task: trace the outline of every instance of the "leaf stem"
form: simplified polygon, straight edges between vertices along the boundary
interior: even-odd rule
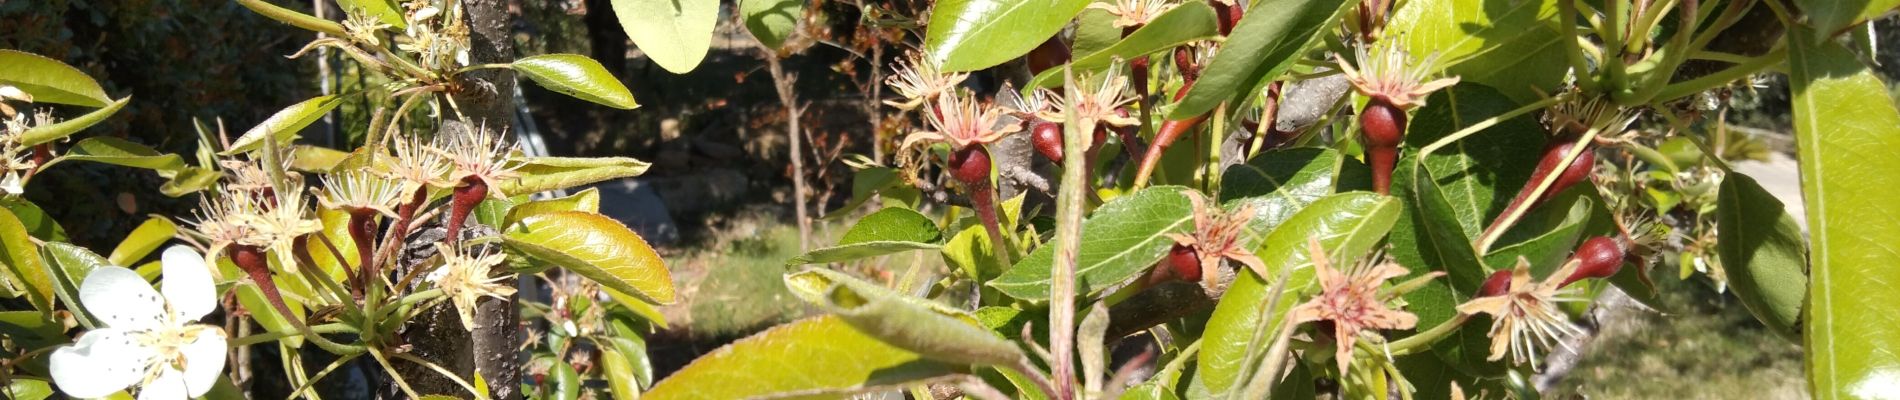
[[[1467,314],[1460,313],[1457,317],[1427,330],[1399,340],[1387,342],[1383,348],[1393,356],[1400,356],[1410,354],[1421,349],[1429,349],[1433,345],[1456,331],[1472,317]]]
[[[1086,156],[1064,157],[1062,175],[1057,203],[1057,219],[1050,302],[1051,360],[1055,390],[1051,395],[1055,400],[1075,399],[1075,373],[1073,369],[1073,354],[1075,345],[1075,272],[1081,240],[1081,227],[1084,210],[1083,191],[1085,184]],[[1064,124],[1064,154],[1083,155],[1090,137],[1090,131],[1097,121],[1080,119],[1073,108],[1068,108],[1064,119],[1075,123]],[[1074,80],[1072,68],[1064,67],[1065,86],[1068,98],[1072,101],[1082,96]]]
[[[1528,194],[1525,198],[1530,199],[1539,199],[1564,175],[1561,171],[1571,165],[1586,151],[1593,151],[1591,144],[1600,133],[1600,129],[1593,127],[1584,133],[1557,166],[1560,168],[1545,176]],[[1529,210],[1528,203],[1523,206],[1509,208],[1492,227],[1487,228],[1485,233],[1474,246],[1482,254],[1488,253],[1492,245],[1516,222]]]
[[[1540,110],[1563,101],[1569,97],[1568,91],[1506,112],[1497,116],[1480,121],[1448,135],[1422,148],[1416,159],[1420,160],[1449,144],[1489,128],[1507,120],[1535,111]]]
[[[292,337],[300,337],[305,334],[299,330],[298,332],[267,332],[241,337],[231,341],[228,347],[237,348]],[[350,333],[361,332],[355,327],[340,323],[331,323],[310,327],[310,331],[316,333]]]

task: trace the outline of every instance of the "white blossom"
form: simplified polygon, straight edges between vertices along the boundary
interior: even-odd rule
[[[59,348],[51,354],[50,372],[59,389],[72,397],[86,398],[103,397],[127,388],[137,387],[139,400],[181,399],[202,396],[215,384],[224,367],[227,348],[225,333],[217,327],[195,322],[217,308],[217,297],[211,273],[204,258],[189,247],[173,246],[162,254],[163,296],[132,270],[116,266],[98,268],[84,279],[79,292],[80,303],[101,325],[80,337],[75,345]]]

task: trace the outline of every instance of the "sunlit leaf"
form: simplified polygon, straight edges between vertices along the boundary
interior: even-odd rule
[[[529,216],[505,231],[504,240],[507,245],[530,256],[582,275],[605,286],[659,304],[671,304],[674,300],[675,294],[670,273],[659,257],[644,239],[619,222],[601,215],[568,211]]]
[[[372,17],[381,22],[392,26],[398,29],[407,29],[407,22],[396,1],[390,0],[337,0],[337,5],[349,15],[366,15]]]
[[[109,104],[103,108],[97,109],[75,118],[48,125],[38,126],[29,129],[20,135],[19,140],[22,146],[31,146],[51,142],[67,137],[98,123],[120,110],[131,100],[131,96],[127,96]]]
[[[1052,37],[1089,4],[1090,0],[946,0],[935,3],[931,12],[924,45],[929,57],[938,61],[946,71],[967,71],[987,68],[1020,57]]]
[[[1536,89],[1550,94],[1562,82],[1569,67],[1559,31],[1556,0],[1528,0],[1505,2],[1477,0],[1417,0],[1405,2],[1393,13],[1385,32],[1396,40],[1401,40],[1415,63],[1434,55],[1439,58],[1432,71],[1461,78],[1463,82],[1490,85],[1514,101],[1526,102],[1536,100]]]
[[[509,195],[519,195],[575,187],[615,179],[637,176],[645,172],[651,164],[636,159],[621,157],[580,158],[576,157],[527,157],[522,160],[523,166],[516,171],[522,174],[520,178],[503,182],[501,191]]]
[[[804,0],[740,0],[741,15],[748,32],[769,48],[777,49],[788,38],[794,33],[802,14]]]
[[[310,99],[282,109],[254,127],[232,142],[228,149],[219,154],[227,156],[248,152],[259,148],[265,144],[266,135],[274,135],[279,145],[287,145],[305,127],[319,119],[330,111],[343,103],[342,99],[336,95],[326,95]]]
[[[0,49],[0,85],[14,86],[33,96],[34,102],[75,105],[89,107],[103,107],[112,102],[98,82],[80,70],[54,59],[16,50]]]
[[[937,249],[941,247],[942,233],[930,218],[906,208],[892,207],[880,210],[861,219],[847,231],[836,246],[817,249],[788,260],[786,265],[796,265],[847,261],[913,250]]]
[[[1212,60],[1204,67],[1202,75],[1169,115],[1169,119],[1185,119],[1206,113],[1222,102],[1251,95],[1264,82],[1276,78],[1299,59],[1301,52],[1315,41],[1324,30],[1334,27],[1347,5],[1358,3],[1342,0],[1262,0],[1254,2],[1240,22],[1220,45]]]
[[[1076,73],[1103,69],[1115,60],[1128,60],[1173,48],[1186,43],[1218,36],[1214,10],[1204,2],[1186,2],[1178,5],[1158,16],[1154,20],[1107,47],[1076,58],[1069,65]],[[1060,86],[1063,74],[1060,67],[1046,70],[1036,76],[1024,89]]]
[[[114,265],[106,259],[84,248],[69,243],[51,242],[41,247],[56,281],[56,294],[59,300],[68,305],[75,319],[84,327],[98,327],[97,322],[84,307],[70,307],[70,305],[79,304],[79,285],[92,271],[102,267]]]
[[[1804,14],[1807,24],[1820,34],[1812,36],[1815,43],[1839,33],[1849,27],[1887,13],[1900,6],[1900,0],[1796,0],[1792,3]]]
[[[54,281],[43,263],[38,246],[33,240],[20,220],[10,212],[0,212],[0,263],[4,263],[21,286],[27,293],[27,300],[37,309],[44,313],[52,313],[55,300]]]
[[[177,231],[177,227],[170,219],[161,217],[151,217],[137,227],[130,233],[115,247],[107,258],[111,265],[131,265],[148,255],[173,238]]]
[[[638,106],[629,90],[610,72],[605,69],[599,62],[585,56],[573,54],[550,54],[523,58],[512,62],[513,69],[545,88],[580,99],[620,109],[632,109]]]
[[[110,137],[93,137],[78,141],[62,158],[67,160],[86,161],[162,171],[175,171],[186,167],[183,158],[175,154],[162,153],[149,147],[118,138]]]
[[[1023,360],[1024,355],[1016,345],[989,331],[968,313],[929,300],[903,295],[840,272],[822,269],[814,269],[786,275],[786,284],[794,294],[841,318],[860,332],[896,347],[920,354],[929,359],[955,364],[1011,366]]]
[[[564,211],[573,211],[587,213],[598,213],[601,199],[598,189],[589,188],[565,197],[531,201],[509,207],[500,226],[506,227],[514,224],[525,218],[536,215]]]
[[[849,394],[964,372],[962,367],[930,361],[915,353],[892,346],[862,333],[837,316],[827,315],[802,320],[775,327],[707,353],[655,385],[644,398],[658,400],[689,399],[729,399],[779,395],[793,395],[840,397]]]
[[[694,69],[704,57],[710,45],[714,27],[719,15],[719,1],[651,0],[613,0],[611,4],[621,26],[632,40],[654,63],[675,74],[683,74]]]
[[[1192,205],[1182,187],[1166,186],[1148,188],[1132,194],[1115,198],[1093,212],[1082,224],[1083,238],[1075,267],[1077,295],[1092,294],[1142,274],[1163,258],[1175,242],[1167,234],[1192,232],[1193,227]],[[1034,302],[1045,302],[1049,297],[1054,246],[1042,246],[987,284],[1014,298]]]

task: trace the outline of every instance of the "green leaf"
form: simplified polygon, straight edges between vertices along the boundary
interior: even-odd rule
[[[82,247],[62,242],[49,242],[41,248],[56,282],[55,286],[57,298],[71,309],[74,317],[83,326],[90,328],[98,326],[96,321],[84,307],[72,307],[80,303],[78,295],[80,284],[93,271],[102,267],[114,265],[106,259]]]
[[[638,381],[635,377],[633,366],[627,355],[613,347],[601,347],[601,354],[602,374],[608,382],[608,391],[614,400],[633,400],[639,397]]]
[[[554,393],[543,398],[563,400],[577,400],[581,390],[581,386],[585,383],[573,366],[565,360],[556,360],[548,375]]]
[[[259,148],[265,144],[265,135],[274,135],[280,144],[287,144],[305,127],[319,119],[330,111],[343,103],[342,99],[336,95],[326,95],[310,99],[282,109],[248,131],[233,142],[229,148],[219,154],[223,156],[229,156],[248,152]]]
[[[1096,71],[1108,67],[1113,60],[1128,60],[1173,48],[1187,43],[1217,37],[1218,33],[1213,9],[1204,2],[1186,2],[1178,5],[1158,16],[1152,21],[1109,46],[1075,59],[1069,65],[1075,72]],[[1037,75],[1024,89],[1061,86],[1062,67],[1048,69]]]
[[[748,398],[779,394],[834,397],[965,372],[963,367],[930,361],[915,353],[892,346],[862,333],[837,316],[828,315],[801,320],[775,327],[720,348],[694,361],[657,384],[644,397],[651,400]]]
[[[1394,13],[1385,31],[1388,37],[1403,41],[1403,47],[1417,63],[1434,54],[1439,58],[1432,72],[1462,77],[1462,82],[1481,84],[1496,88],[1512,100],[1526,102],[1537,100],[1537,89],[1550,94],[1561,84],[1569,67],[1558,24],[1556,0],[1529,0],[1506,2],[1475,0],[1419,0],[1406,2]]]
[[[970,225],[959,232],[943,245],[941,253],[945,262],[963,272],[966,277],[982,282],[987,282],[1004,272],[1007,265],[1003,264],[996,251],[994,243],[989,237],[985,228],[980,225]]]
[[[848,212],[856,209],[884,190],[898,185],[901,181],[897,172],[894,168],[886,167],[872,167],[855,171],[852,180],[852,197],[840,208],[830,211],[824,219],[829,220],[843,218],[853,214]]]
[[[22,146],[31,146],[51,142],[67,137],[98,123],[123,108],[132,97],[128,96],[110,104],[104,108],[93,111],[79,117],[52,124],[33,127],[22,133],[19,139]]]
[[[4,263],[28,294],[27,300],[43,313],[52,313],[55,301],[54,283],[43,262],[38,248],[20,220],[10,212],[0,212],[0,263]]]
[[[675,74],[683,74],[691,71],[702,61],[710,45],[714,26],[719,14],[719,1],[651,0],[612,0],[612,6],[621,26],[632,40],[654,63]]]
[[[5,386],[4,392],[0,394],[13,399],[20,400],[42,400],[51,397],[55,393],[50,383],[46,380],[26,378],[15,378]]]
[[[502,193],[509,195],[520,195],[567,188],[611,180],[642,175],[651,164],[630,158],[616,157],[583,158],[579,157],[526,157],[521,160],[524,164],[516,171],[522,175],[516,180],[502,182]]]
[[[94,162],[160,171],[176,171],[186,167],[183,158],[175,154],[161,153],[149,147],[118,138],[108,137],[93,137],[79,141],[61,158],[69,160]]]
[[[671,304],[674,300],[675,294],[670,274],[660,258],[645,240],[619,222],[601,215],[570,211],[542,214],[528,217],[506,230],[504,240],[507,245],[530,256],[578,273],[607,287],[659,304]]]
[[[778,49],[784,41],[794,33],[802,14],[803,0],[741,0],[740,9],[743,20],[748,32],[768,48]]]
[[[977,319],[966,312],[924,299],[904,295],[840,272],[822,269],[814,269],[785,275],[785,281],[793,294],[839,317],[860,332],[896,347],[920,354],[926,358],[953,364],[1010,366],[1024,360],[1024,355],[1015,344],[986,329]]]
[[[399,29],[407,29],[407,21],[403,13],[395,1],[389,0],[337,0],[337,5],[349,15],[365,15],[373,17],[379,21]]]
[[[1471,241],[1478,233],[1465,227],[1457,217],[1456,204],[1449,198],[1456,195],[1438,185],[1441,181],[1412,157],[1401,158],[1394,174],[1395,188],[1407,200],[1401,219],[1391,234],[1392,257],[1412,272],[1405,279],[1414,279],[1432,272],[1445,272],[1446,278],[1430,280],[1422,287],[1404,296],[1409,310],[1417,316],[1419,332],[1451,320],[1457,314],[1456,307],[1477,290],[1489,272]],[[1433,352],[1448,364],[1467,374],[1490,376],[1503,372],[1499,364],[1487,362],[1488,348],[1482,342],[1487,324],[1469,323],[1452,338],[1433,345]]]
[[[1755,317],[1776,332],[1791,340],[1799,340],[1802,304],[1807,294],[1806,242],[1801,229],[1787,212],[1782,202],[1775,198],[1751,178],[1738,172],[1730,171],[1724,177],[1720,189],[1716,214],[1718,241],[1717,248],[1729,287]]]
[[[941,64],[944,71],[968,71],[988,68],[1021,56],[1052,37],[1089,4],[1091,0],[945,0],[936,3],[931,11],[924,46],[930,57]]]
[[[65,231],[59,222],[49,216],[36,204],[21,198],[0,198],[0,207],[4,207],[20,219],[22,223],[33,237],[43,241],[64,241],[67,237]]]
[[[137,227],[113,249],[107,260],[112,265],[132,265],[151,253],[170,240],[177,231],[177,227],[170,219],[161,217],[151,217]]]
[[[1111,200],[1099,208],[1082,223],[1083,239],[1078,252],[1076,271],[1076,294],[1090,295],[1142,274],[1163,258],[1175,242],[1167,234],[1191,232],[1194,227],[1191,203],[1182,187],[1167,186],[1149,188]],[[1034,302],[1048,301],[1055,246],[1042,246],[987,284],[1014,298]]]
[[[342,25],[336,22],[316,17],[274,5],[266,0],[235,0],[238,4],[271,19],[303,29],[327,34],[334,37],[350,37]]]
[[[575,54],[549,54],[523,58],[512,62],[512,68],[545,88],[580,99],[620,109],[634,109],[638,106],[629,90],[611,73],[598,62],[588,57]]]
[[[1325,31],[1332,28],[1347,5],[1358,3],[1342,0],[1257,0],[1249,10],[1262,10],[1247,13],[1221,44],[1199,79],[1169,115],[1168,119],[1185,119],[1206,113],[1222,102],[1239,97],[1252,96],[1255,88],[1277,77],[1298,60],[1301,53]]]
[[[1222,175],[1219,199],[1230,211],[1243,205],[1252,206],[1254,213],[1249,228],[1258,233],[1245,244],[1249,248],[1255,247],[1265,234],[1312,202],[1331,194],[1346,191],[1349,186],[1370,181],[1370,170],[1355,160],[1341,155],[1337,150],[1314,148],[1295,148],[1263,152],[1247,162],[1229,167]]]
[[[1842,32],[1851,26],[1855,26],[1900,7],[1900,0],[1795,0],[1794,3],[1805,16],[1806,24],[1814,29],[1813,45]]]
[[[354,266],[360,264],[360,256],[355,242],[348,232],[349,213],[345,211],[334,209],[318,209],[316,215],[322,229],[316,234],[305,236],[303,240],[313,263],[321,270],[341,282],[345,276],[345,265]],[[330,251],[334,245],[335,252]]]
[[[610,298],[626,307],[628,311],[660,328],[665,329],[669,325],[668,321],[662,313],[651,303],[636,297],[611,289],[604,289]]]
[[[0,84],[14,86],[33,96],[34,102],[76,105],[88,107],[103,107],[112,102],[98,82],[80,70],[57,60],[34,54],[15,50],[0,49]]]
[[[291,170],[306,172],[331,173],[344,166],[346,162],[355,161],[361,161],[368,158],[365,152],[348,153],[333,149],[309,145],[291,145],[289,158]]]
[[[1356,258],[1371,250],[1399,218],[1400,207],[1398,199],[1365,192],[1351,192],[1325,197],[1307,206],[1273,230],[1255,253],[1267,265],[1274,277],[1264,278],[1250,272],[1240,272],[1211,315],[1203,335],[1196,379],[1213,393],[1223,393],[1244,379],[1253,370],[1243,364],[1256,331],[1277,333],[1287,310],[1299,303],[1300,295],[1314,285],[1313,261],[1307,251],[1307,240],[1316,238],[1332,258]],[[1291,268],[1285,290],[1271,316],[1263,315],[1262,310],[1271,298],[1269,279],[1276,279],[1286,268]],[[1263,343],[1251,350],[1264,351]]]
[[[788,260],[786,265],[797,265],[846,261],[913,250],[936,249],[941,247],[942,233],[930,218],[910,209],[890,206],[861,219],[846,232],[837,246],[818,249]]]
[[[1595,189],[1589,185],[1579,185],[1535,209],[1524,217],[1502,236],[1495,248],[1483,257],[1484,265],[1497,269],[1513,267],[1520,257],[1527,259],[1536,275],[1543,276],[1553,271],[1572,255],[1599,211],[1594,193]]]
[[[1072,54],[1093,54],[1122,40],[1122,28],[1113,25],[1117,17],[1106,10],[1098,8],[1092,8],[1084,10],[1077,15],[1073,41],[1071,47]],[[1106,3],[1104,0],[1097,3]]]
[[[1885,396],[1900,378],[1900,353],[1879,350],[1900,348],[1900,313],[1893,308],[1900,303],[1900,292],[1893,289],[1894,267],[1900,264],[1900,224],[1890,223],[1895,198],[1900,198],[1900,160],[1869,151],[1900,148],[1900,116],[1886,87],[1853,53],[1833,42],[1823,42],[1809,29],[1795,26],[1789,39],[1792,89],[1801,176],[1812,249],[1808,317],[1803,325],[1810,389],[1817,398],[1871,398]]]
[[[501,226],[509,227],[527,217],[554,212],[569,211],[597,214],[599,209],[600,199],[599,191],[594,188],[589,188],[565,197],[527,202],[509,208]]]
[[[216,183],[221,176],[218,170],[195,167],[185,167],[160,187],[160,193],[170,197],[179,197],[205,189]]]

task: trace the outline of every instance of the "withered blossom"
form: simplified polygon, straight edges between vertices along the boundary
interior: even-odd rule
[[[1500,360],[1508,351],[1514,363],[1536,365],[1539,349],[1548,349],[1555,343],[1562,346],[1571,337],[1583,334],[1582,330],[1569,322],[1566,315],[1558,307],[1559,302],[1583,300],[1573,297],[1578,288],[1563,289],[1562,282],[1578,268],[1580,262],[1572,260],[1540,282],[1533,282],[1528,262],[1520,257],[1518,264],[1513,268],[1509,286],[1504,294],[1473,299],[1457,307],[1459,312],[1466,315],[1487,314],[1493,317],[1493,324],[1488,334],[1492,342],[1487,360]]]
[[[1393,262],[1370,262],[1348,266],[1344,271],[1334,268],[1317,239],[1309,239],[1308,251],[1314,263],[1317,280],[1321,287],[1319,294],[1289,311],[1289,322],[1297,324],[1318,321],[1331,321],[1334,331],[1336,358],[1340,374],[1344,376],[1351,361],[1355,343],[1359,335],[1367,333],[1376,334],[1375,330],[1397,330],[1414,328],[1418,318],[1412,313],[1385,306],[1393,295],[1382,294],[1380,290],[1385,281],[1407,275],[1409,271]]]

